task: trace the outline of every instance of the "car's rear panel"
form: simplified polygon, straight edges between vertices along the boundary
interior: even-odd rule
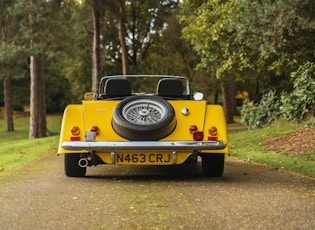
[[[71,140],[71,135],[70,130],[72,126],[79,126],[81,131],[79,137],[81,141],[85,141],[84,132],[90,132],[91,126],[97,126],[100,131],[96,137],[96,141],[128,141],[116,134],[112,127],[111,121],[113,110],[120,100],[100,100],[96,101],[83,101],[83,105],[70,105],[66,108],[63,119],[61,132],[60,143],[58,153],[81,153],[87,151],[65,150],[61,147],[62,142]],[[194,140],[189,128],[192,125],[198,126],[198,131],[204,131],[204,140],[208,140],[208,128],[212,126],[216,126],[218,130],[218,139],[227,142],[226,126],[222,107],[218,105],[207,105],[205,101],[173,100],[167,101],[174,107],[177,123],[175,130],[169,136],[159,141],[175,141]],[[176,151],[176,158],[174,158],[174,151],[139,150],[133,151],[120,150],[115,152],[115,159],[113,159],[113,151],[99,151],[95,153],[106,163],[125,164],[180,164],[185,162],[188,157],[193,153],[189,151],[180,150]],[[224,149],[220,150],[213,150],[201,151],[205,153],[228,153],[228,146]],[[184,108],[189,114],[181,113]],[[132,152],[133,160],[128,154]]]

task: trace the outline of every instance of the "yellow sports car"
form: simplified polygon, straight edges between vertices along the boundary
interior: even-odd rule
[[[222,176],[224,169],[225,155],[229,153],[226,125],[223,109],[220,105],[207,104],[202,93],[191,93],[189,81],[186,77],[172,76],[140,75],[121,75],[103,77],[100,82],[99,93],[86,93],[82,104],[69,104],[64,111],[59,143],[58,154],[64,154],[64,162],[65,174],[70,177],[80,177],[85,176],[87,167],[102,164],[154,165],[174,165],[188,163],[196,165],[199,155],[202,160],[202,171],[204,176]]]

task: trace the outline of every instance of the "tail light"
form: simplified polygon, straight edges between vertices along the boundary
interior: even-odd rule
[[[80,128],[77,126],[72,126],[71,129],[71,134],[76,136],[80,134]]]
[[[81,139],[79,135],[80,133],[80,128],[77,126],[72,126],[70,131],[71,131],[72,136],[70,138],[71,141],[80,141]]]
[[[190,133],[194,133],[194,132],[198,131],[198,127],[195,125],[191,125],[189,129],[190,131]]]
[[[214,126],[210,126],[212,127],[209,127],[208,131],[211,136],[216,136],[217,134],[217,128]]]
[[[210,136],[208,136],[208,140],[218,140],[217,133],[218,132],[216,127],[215,126],[211,126],[208,128],[208,132]]]
[[[97,136],[100,132],[100,130],[98,126],[92,126],[90,130],[91,132],[95,132],[95,133]]]
[[[199,141],[203,140],[204,135],[203,132],[197,131],[193,133],[193,139],[197,141]]]
[[[199,141],[203,140],[204,135],[203,132],[199,131],[198,132],[198,127],[195,125],[191,125],[189,128],[190,133],[193,135],[193,139],[197,141]]]

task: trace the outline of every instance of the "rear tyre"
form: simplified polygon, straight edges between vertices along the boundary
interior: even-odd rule
[[[202,171],[204,176],[213,177],[219,177],[223,175],[224,169],[225,158],[225,154],[206,154],[202,155]]]
[[[66,176],[71,177],[81,177],[85,176],[86,172],[86,168],[84,168],[80,167],[78,163],[80,159],[80,154],[64,154],[64,167]]]
[[[156,96],[141,95],[139,96],[135,96],[129,97],[121,101],[116,107],[113,112],[112,122],[112,126],[115,132],[122,137],[129,140],[136,141],[150,141],[159,140],[171,134],[175,128],[176,124],[176,120],[174,108],[173,109],[172,105],[165,100]]]

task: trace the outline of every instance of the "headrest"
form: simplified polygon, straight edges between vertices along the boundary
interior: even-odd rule
[[[183,94],[183,86],[182,82],[178,79],[174,78],[162,78],[158,83],[157,89],[157,93],[159,96],[170,97],[181,97]]]
[[[104,91],[107,96],[114,97],[125,96],[129,96],[131,93],[131,88],[129,80],[125,78],[112,78],[107,80],[104,87]]]

